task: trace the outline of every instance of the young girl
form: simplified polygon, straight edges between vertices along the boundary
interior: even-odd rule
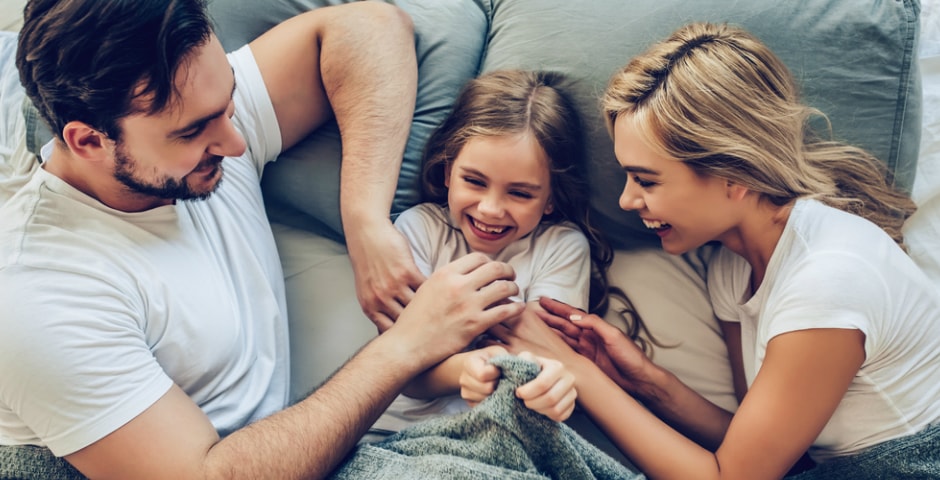
[[[676,255],[715,240],[723,245],[709,267],[708,289],[716,315],[721,319],[741,401],[734,415],[713,405],[653,363],[601,319],[552,300],[543,300],[545,323],[524,320],[514,327],[490,329],[514,351],[525,350],[560,359],[575,376],[580,403],[629,458],[651,478],[781,479],[805,452],[818,464],[798,478],[940,478],[940,294],[900,247],[902,222],[915,210],[911,200],[891,188],[882,163],[858,148],[816,138],[808,131],[808,119],[821,113],[798,102],[796,84],[782,62],[752,35],[726,25],[692,24],[633,60],[611,79],[604,101],[604,110],[615,145],[615,153],[628,178],[620,202],[621,208],[637,211],[648,227],[657,231],[665,250]]]
[[[395,224],[410,242],[417,266],[425,275],[470,252],[481,252],[513,266],[522,299],[537,310],[539,297],[551,297],[603,314],[608,302],[606,271],[612,260],[612,251],[587,221],[588,195],[581,173],[583,154],[578,117],[571,103],[558,88],[560,78],[552,73],[523,71],[499,71],[469,81],[448,118],[432,136],[426,149],[423,188],[428,202],[401,213]],[[413,381],[374,428],[394,431],[429,416],[466,411],[468,404],[457,396],[462,365],[468,357],[482,359],[504,350],[497,346],[475,352],[472,345],[467,352],[451,357]],[[560,421],[573,410],[575,393],[566,379],[555,386],[559,391],[569,388],[568,394],[553,393],[555,401],[532,402],[530,407]],[[629,323],[632,337],[643,327],[638,320]],[[492,366],[489,373],[499,375]]]

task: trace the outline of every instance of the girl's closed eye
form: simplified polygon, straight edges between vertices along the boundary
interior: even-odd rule
[[[485,182],[477,178],[473,177],[472,177],[467,176],[462,178],[465,182],[478,187],[484,187],[486,186]]]
[[[535,198],[533,194],[527,191],[515,190],[511,191],[510,190],[510,195],[523,199],[530,199]]]

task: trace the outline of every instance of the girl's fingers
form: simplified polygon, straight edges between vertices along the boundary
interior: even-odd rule
[[[536,378],[516,389],[516,396],[523,400],[527,407],[556,421],[561,421],[567,418],[573,411],[577,395],[574,385],[574,375],[565,369],[561,362],[554,360],[535,356],[527,352],[522,352],[519,357],[534,361],[542,366],[542,370]]]
[[[459,380],[461,387],[460,393],[462,398],[472,405],[479,403],[494,392],[501,373],[499,368],[494,365],[488,363],[489,358],[506,352],[505,348],[498,346],[492,346],[479,350],[466,358]]]

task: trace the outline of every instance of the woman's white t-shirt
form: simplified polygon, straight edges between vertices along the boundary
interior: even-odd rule
[[[753,296],[748,296],[751,267],[743,258],[724,248],[717,253],[708,271],[708,289],[717,318],[741,324],[744,371],[749,386],[758,374],[770,339],[791,331],[819,328],[857,329],[865,333],[865,361],[827,425],[808,451],[817,462],[852,453],[887,440],[913,434],[940,419],[940,292],[885,232],[871,222],[812,200],[797,200],[771,259],[763,282]]]

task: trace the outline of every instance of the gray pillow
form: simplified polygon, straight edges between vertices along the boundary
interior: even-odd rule
[[[732,2],[725,0],[593,0],[584,3],[565,0],[485,0],[483,4],[491,20],[482,72],[506,68],[548,69],[563,72],[570,80],[568,86],[585,122],[589,160],[588,175],[593,192],[592,201],[596,221],[619,249],[659,241],[639,223],[637,215],[620,211],[617,201],[626,177],[615,162],[612,145],[601,118],[598,101],[611,74],[655,41],[661,40],[681,25],[694,21],[727,22],[742,26],[761,38],[781,57],[801,83],[805,101],[829,115],[835,137],[862,146],[886,162],[895,175],[897,184],[909,191],[913,183],[920,139],[920,79],[914,54],[919,25],[919,4],[916,0],[898,1],[862,0],[806,0],[798,2],[767,0]]]
[[[487,27],[487,20],[480,6],[472,0],[392,0],[410,14],[415,25],[419,75],[417,103],[411,130],[407,144],[392,209],[393,216],[419,202],[421,158],[427,138],[448,113],[461,87],[477,73]],[[280,156],[278,160],[267,167],[263,175],[262,186],[272,219],[297,226],[301,226],[338,239],[343,236],[339,210],[340,148],[338,128],[333,123],[325,126]],[[245,2],[241,0],[215,0],[210,7],[223,46],[229,51],[246,43],[280,21],[310,8],[345,2],[324,0],[306,0],[294,2]]]

